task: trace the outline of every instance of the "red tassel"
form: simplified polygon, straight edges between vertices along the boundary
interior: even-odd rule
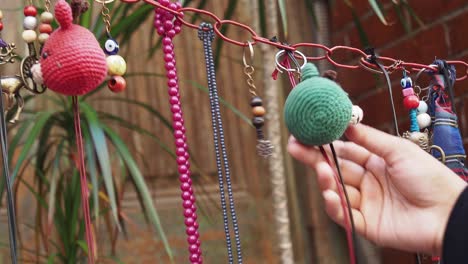
[[[78,167],[80,175],[81,193],[82,207],[85,224],[85,229],[86,239],[88,247],[88,264],[94,264],[94,242],[92,230],[91,231],[92,225],[90,215],[89,205],[88,198],[88,187],[86,174],[86,170],[84,158],[84,154],[83,139],[81,130],[80,119],[80,113],[78,100],[78,96],[73,96],[72,99],[73,102],[74,120],[76,141],[78,153]]]

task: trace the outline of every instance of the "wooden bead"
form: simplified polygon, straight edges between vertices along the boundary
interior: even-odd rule
[[[36,28],[37,24],[37,19],[35,17],[31,16],[28,16],[24,18],[23,24],[23,28],[27,30],[34,30]]]
[[[106,60],[107,64],[108,70],[109,75],[113,76],[115,75],[117,76],[121,76],[125,74],[127,66],[125,61],[121,56],[117,55],[110,55],[112,56],[108,56]]]
[[[265,108],[261,106],[255,106],[257,107],[253,107],[252,111],[255,117],[256,116],[264,116],[266,112]]]
[[[262,99],[258,96],[256,96],[252,98],[251,101],[251,106],[254,107],[258,106],[262,106]]]
[[[26,6],[24,9],[24,15],[26,16],[30,16],[35,17],[37,14],[37,10],[34,6],[30,5],[31,6]]]
[[[126,87],[126,83],[125,79],[121,76],[112,76],[111,80],[108,81],[108,86],[111,91],[115,93],[122,92]]]
[[[41,33],[40,35],[39,33],[38,40],[40,44],[44,44],[48,39],[49,38],[49,34],[45,33]]]
[[[35,41],[37,37],[37,35],[35,31],[33,30],[25,30],[24,32],[23,30],[22,36],[23,40],[27,43],[31,43]]]
[[[39,31],[40,33],[44,33],[51,34],[53,30],[52,26],[49,24],[45,24],[43,23],[39,25]]]
[[[40,21],[43,23],[48,24],[52,23],[54,17],[52,13],[48,12],[43,12],[40,17]]]
[[[261,128],[264,124],[264,118],[262,117],[254,117],[252,120],[253,125],[257,128]]]

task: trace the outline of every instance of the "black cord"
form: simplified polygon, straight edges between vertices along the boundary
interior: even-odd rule
[[[394,124],[395,131],[397,136],[400,136],[399,132],[398,123],[395,107],[393,96],[392,89],[391,81],[388,73],[384,66],[377,61],[378,57],[375,54],[373,48],[368,48],[370,49],[366,49],[366,53],[370,55],[370,56],[367,60],[371,63],[375,64],[383,73],[386,79],[388,89],[389,93],[392,111]]]
[[[419,253],[418,253],[416,254],[415,255],[416,263],[418,264],[422,264],[421,257]]]
[[[203,42],[205,55],[211,111],[212,123],[218,178],[219,183],[221,203],[228,254],[228,260],[230,264],[232,264],[234,260],[232,250],[231,240],[224,186],[223,171],[221,160],[223,161],[224,169],[224,173],[226,180],[230,212],[234,231],[237,255],[237,263],[242,264],[242,255],[240,233],[235,209],[230,170],[225,143],[225,139],[224,132],[220,110],[219,98],[217,88],[215,65],[213,55],[212,43],[214,38],[214,31],[212,25],[208,23],[201,23],[199,28],[198,35]]]
[[[351,225],[352,238],[353,242],[353,250],[355,254],[354,254],[356,258],[356,263],[358,263],[358,258],[356,250],[357,244],[357,239],[355,230],[355,226],[354,219],[352,214],[352,210],[347,190],[346,189],[344,181],[339,164],[338,159],[333,143],[330,143],[329,145],[331,149],[332,153],[332,154],[340,181],[346,200],[349,217]]]
[[[13,264],[17,264],[17,244],[16,233],[17,229],[16,224],[16,217],[14,205],[14,199],[12,189],[12,184],[10,180],[10,176],[8,154],[8,146],[6,125],[6,121],[4,113],[3,96],[0,100],[0,117],[1,121],[0,136],[2,152],[3,164],[3,171],[5,183],[7,194],[7,211],[9,226],[9,236],[10,244],[11,260]]]

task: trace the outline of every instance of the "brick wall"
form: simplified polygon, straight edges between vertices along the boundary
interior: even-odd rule
[[[468,0],[408,0],[418,17],[424,22],[424,27],[420,27],[407,13],[404,17],[410,22],[411,28],[408,32],[398,18],[397,13],[393,7],[390,0],[380,1],[385,4],[386,16],[393,25],[389,26],[384,26],[372,11],[367,0],[353,0],[352,2],[368,38],[370,45],[376,48],[379,55],[392,57],[400,60],[429,64],[436,58],[451,60],[459,60],[468,61]],[[388,89],[383,76],[376,76],[362,69],[354,70],[338,69],[339,79],[344,89],[348,91],[354,102],[358,104],[363,108],[365,115],[364,119],[365,123],[389,132],[394,132]],[[332,15],[332,45],[350,45],[361,49],[365,48],[360,40],[357,28],[353,22],[352,14],[343,1],[335,1],[335,6],[331,9]],[[465,150],[468,146],[468,88],[468,79],[455,83],[457,111],[460,119],[460,125],[465,144]],[[408,115],[403,106],[400,86],[401,72],[395,72],[391,77],[400,130],[405,131],[409,129]],[[413,256],[392,250],[383,250],[383,263],[414,263]],[[356,63],[351,54],[343,52],[332,57],[341,62]],[[457,74],[462,75],[467,69],[457,68]],[[427,84],[427,80],[423,79],[421,84]]]
[[[407,1],[421,20],[425,24],[421,28],[409,14],[402,15],[411,27],[408,32],[401,22],[390,0],[380,1],[385,5],[386,17],[391,25],[385,27],[372,11],[367,0],[354,0],[352,2],[371,46],[376,48],[379,55],[392,57],[400,60],[429,64],[436,58],[451,60],[461,60],[468,61],[468,47],[466,39],[468,32],[468,2],[464,0],[413,0]],[[388,91],[383,76],[376,76],[362,69],[355,70],[339,69],[339,80],[344,88],[349,92],[355,103],[359,104],[364,109],[365,115],[364,122],[368,124],[393,133],[392,113],[389,103]],[[336,1],[332,9],[332,45],[348,45],[364,49],[349,8],[341,1]],[[457,98],[457,102],[463,135],[468,135],[468,124],[467,115],[468,107],[464,107],[468,96],[468,90],[463,88],[468,85],[468,80],[457,82],[455,87]],[[400,126],[400,130],[408,130],[407,115],[402,103],[401,89],[399,85],[401,77],[401,72],[395,72],[392,77],[394,97]],[[335,55],[336,61],[353,63],[353,54],[342,52]],[[457,68],[458,74],[462,74],[467,69]]]

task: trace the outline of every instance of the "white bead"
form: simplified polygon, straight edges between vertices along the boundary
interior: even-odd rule
[[[24,29],[31,30],[35,29],[37,25],[37,20],[36,18],[31,16],[28,16],[24,18],[24,20],[23,25]]]
[[[429,127],[431,124],[431,117],[426,113],[422,113],[417,116],[418,126],[419,124],[420,129],[423,129]]]
[[[43,12],[40,16],[40,20],[42,23],[49,24],[53,21],[53,17],[54,18],[52,13],[48,12]]]
[[[352,114],[351,118],[350,123],[351,124],[355,125],[359,123],[363,120],[363,115],[364,117],[363,111],[359,106],[355,105],[353,105],[352,108]]]
[[[43,83],[43,78],[42,73],[41,66],[38,62],[37,64],[35,64],[31,67],[31,71],[33,79],[36,84],[42,85]]]
[[[35,41],[37,37],[37,33],[35,31],[31,30],[25,30],[22,34],[23,41],[24,39],[26,43],[31,43]]]
[[[0,20],[3,19],[3,13],[0,9]]]
[[[419,105],[417,109],[417,113],[418,115],[424,113],[426,113],[428,109],[428,106],[426,102],[422,100],[419,103]]]
[[[125,74],[127,67],[125,60],[120,56],[118,55],[111,55],[106,58],[107,65],[108,69],[108,74],[112,76],[113,75],[121,76]]]
[[[39,33],[38,40],[40,44],[44,44],[47,40],[49,38],[49,34],[45,33],[41,33],[40,35]]]

